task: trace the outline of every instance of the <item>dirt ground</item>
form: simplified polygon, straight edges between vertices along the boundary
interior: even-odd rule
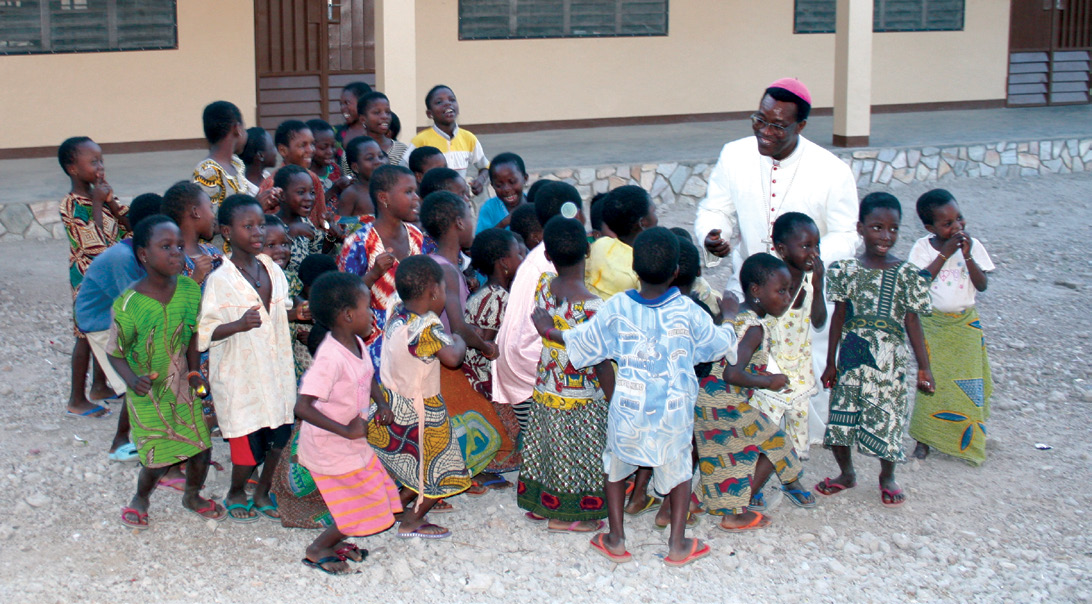
[[[0,602],[335,602],[350,597],[393,602],[631,602],[640,600],[690,602],[957,602],[1055,602],[1092,600],[1092,539],[1089,532],[1092,395],[1089,372],[1092,325],[1076,319],[1088,312],[1092,277],[1087,241],[1092,229],[1092,173],[1021,180],[982,179],[947,182],[968,218],[968,231],[983,241],[998,267],[979,303],[996,379],[986,465],[979,468],[939,455],[899,467],[899,477],[909,501],[897,511],[882,508],[876,483],[877,461],[858,457],[859,488],[820,501],[815,511],[779,505],[768,530],[726,535],[706,516],[691,533],[711,543],[714,555],[682,570],[664,567],[665,536],[652,529],[652,516],[626,520],[635,563],[615,566],[591,552],[585,536],[548,533],[523,519],[512,491],[452,499],[457,512],[435,519],[452,528],[454,537],[438,542],[402,541],[387,533],[360,541],[372,554],[356,575],[331,578],[299,564],[312,532],[284,529],[270,521],[247,525],[206,522],[184,511],[175,492],[159,490],[152,498],[152,528],[138,535],[118,524],[119,510],[132,496],[138,466],[108,462],[106,452],[115,421],[64,417],[71,341],[65,241],[0,243],[0,428],[0,510]],[[907,211],[897,252],[902,256],[923,232],[911,207],[924,186],[893,188]],[[805,468],[807,485],[836,472],[830,453],[814,446]],[[694,208],[661,208],[662,224],[690,226]],[[211,472],[204,494],[218,499],[226,492],[227,472]],[[228,466],[226,445],[217,442],[213,457]]]

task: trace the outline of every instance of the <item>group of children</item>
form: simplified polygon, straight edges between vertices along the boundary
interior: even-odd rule
[[[833,389],[825,439],[842,473],[814,486],[828,496],[856,486],[851,447],[880,459],[881,503],[894,508],[906,500],[894,476],[909,407],[906,340],[916,359],[918,394],[910,426],[921,459],[934,449],[981,464],[991,382],[974,299],[993,267],[980,242],[968,236],[956,200],[939,188],[920,197],[916,208],[930,235],[916,242],[907,262],[892,256],[902,216],[900,203],[888,193],[870,193],[860,204],[861,256],[822,266],[817,225],[805,214],[785,213],[772,228],[775,254],[756,254],[739,266],[744,299],[717,294],[701,275],[700,253],[686,230],[660,228],[649,192],[630,184],[596,197],[587,206],[572,184],[541,180],[528,187],[524,160],[510,152],[487,159],[474,135],[457,127],[458,104],[450,87],[436,86],[424,100],[434,126],[401,144],[387,97],[356,82],[341,94],[345,126],[288,120],[270,134],[246,128],[238,108],[225,101],[211,103],[202,116],[210,149],[189,180],[121,206],[106,183],[101,150],[86,136],[64,141],[57,156],[73,187],[61,208],[72,246],[70,266],[77,333],[69,414],[103,417],[109,408],[83,400],[89,356],[102,371],[91,394],[111,389],[125,400],[110,456],[140,461],[137,490],[120,517],[133,530],[150,527],[149,497],[157,486],[182,491],[184,507],[205,519],[255,522],[266,516],[286,525],[324,529],[305,552],[304,565],[339,575],[368,553],[347,540],[395,528],[398,538],[442,539],[452,533],[428,518],[454,508],[451,498],[513,487],[502,475],[517,471],[516,500],[528,520],[553,532],[593,534],[592,549],[615,562],[628,562],[623,518],[655,512],[654,527],[670,530],[665,564],[679,567],[710,554],[710,546],[684,535],[703,512],[719,517],[725,531],[752,530],[769,524],[761,488],[775,472],[788,502],[810,509],[817,501],[802,483],[802,458],[807,455],[808,398],[822,386]],[[230,487],[222,503],[201,498],[215,435],[227,440],[232,464]],[[827,368],[817,380],[811,369],[811,330],[828,322],[827,302],[833,302]],[[496,194],[476,210],[470,200],[489,183]],[[468,184],[467,167],[480,170]]]

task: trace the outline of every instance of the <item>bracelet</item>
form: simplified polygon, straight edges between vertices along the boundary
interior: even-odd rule
[[[973,263],[974,261],[973,257],[969,256],[964,256],[964,259],[966,263]]]
[[[187,381],[191,378],[196,376],[197,377],[203,378],[203,375],[198,371],[190,371],[186,376]]]
[[[938,256],[946,261],[949,257],[940,252],[938,252]]]

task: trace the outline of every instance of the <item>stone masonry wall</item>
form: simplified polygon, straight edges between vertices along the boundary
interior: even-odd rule
[[[859,189],[866,190],[876,184],[897,186],[914,182],[943,182],[960,178],[1003,177],[1009,178],[1092,171],[1092,138],[1086,138],[964,145],[960,146],[864,149],[835,153],[851,167]],[[684,204],[694,206],[704,197],[713,165],[713,160],[702,162],[678,162],[564,169],[530,174],[530,181],[542,178],[568,182],[576,187],[584,199],[626,184],[636,184],[649,191],[655,202],[661,205]],[[31,239],[63,239],[66,235],[59,216],[59,200],[0,206],[0,241]]]

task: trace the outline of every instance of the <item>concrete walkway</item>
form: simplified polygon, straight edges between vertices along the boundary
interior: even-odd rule
[[[529,172],[557,171],[568,168],[646,164],[714,162],[723,143],[751,134],[749,120],[642,126],[611,127],[485,135],[480,138],[489,156],[505,151],[517,152],[525,159]],[[874,114],[870,149],[884,149],[1058,139],[1080,139],[1092,136],[1092,105],[1077,106]],[[206,155],[203,150],[110,155],[106,157],[107,178],[119,196],[128,199],[147,191],[162,192],[174,182],[191,177],[193,167]],[[61,199],[70,185],[54,158],[0,160],[0,204],[24,204]],[[812,140],[829,147],[833,117],[817,115],[810,120],[804,134]]]

